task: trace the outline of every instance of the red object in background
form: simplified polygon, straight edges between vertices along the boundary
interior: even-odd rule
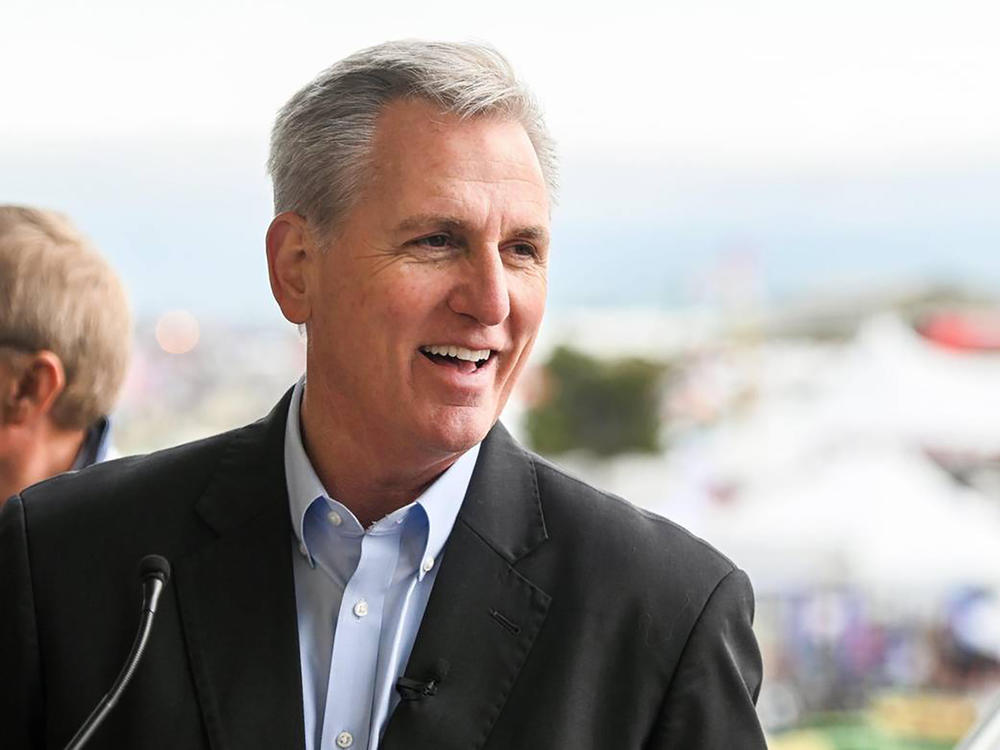
[[[1000,312],[991,314],[951,312],[942,312],[929,316],[916,328],[924,337],[940,345],[959,350],[1000,351]]]

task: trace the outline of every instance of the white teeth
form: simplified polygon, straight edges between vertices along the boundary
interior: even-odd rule
[[[487,359],[490,354],[490,349],[473,350],[458,346],[448,345],[433,345],[421,347],[422,351],[435,355],[452,357],[467,361],[476,362]]]

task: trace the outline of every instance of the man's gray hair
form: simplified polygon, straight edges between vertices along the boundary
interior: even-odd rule
[[[322,237],[328,237],[364,189],[377,117],[387,104],[398,99],[424,99],[459,117],[497,116],[521,123],[535,150],[549,193],[554,195],[557,180],[554,144],[545,126],[539,106],[529,91],[519,82],[507,60],[492,47],[475,44],[407,40],[388,42],[360,51],[334,64],[293,96],[278,113],[272,132],[268,170],[273,182],[275,212],[292,211],[304,216]]]

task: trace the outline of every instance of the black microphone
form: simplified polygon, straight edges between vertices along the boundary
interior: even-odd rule
[[[116,704],[133,675],[144,652],[150,633],[159,598],[170,577],[171,570],[169,562],[162,556],[153,554],[145,556],[139,563],[139,574],[142,585],[142,607],[139,628],[131,650],[121,671],[110,689],[67,745],[64,750],[78,750],[83,747]]]
[[[438,659],[430,680],[423,681],[402,676],[397,681],[395,687],[403,701],[413,701],[436,695],[439,685],[447,675],[450,669],[450,663],[443,659]]]

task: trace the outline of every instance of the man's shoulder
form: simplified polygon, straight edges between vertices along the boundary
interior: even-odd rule
[[[27,488],[20,495],[27,516],[33,524],[44,524],[50,519],[60,518],[80,522],[87,518],[101,519],[120,514],[128,506],[141,504],[146,512],[155,514],[158,498],[169,497],[177,501],[197,496],[210,477],[221,455],[240,430],[232,430],[202,439],[142,455],[134,455],[107,461],[58,475]]]
[[[737,567],[732,561],[709,543],[669,519],[636,506],[624,498],[591,485],[549,460],[526,451],[535,468],[540,499],[550,540],[575,549],[577,553],[592,559],[602,559],[608,568],[629,571],[633,574],[658,576],[669,570],[670,578],[712,588]]]

